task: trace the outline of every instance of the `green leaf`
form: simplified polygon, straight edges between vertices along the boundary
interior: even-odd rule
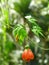
[[[14,8],[16,11],[17,12],[22,16],[25,16],[26,14],[26,13],[30,12],[30,11],[29,7],[31,0],[19,0],[20,2],[19,3],[15,2],[14,4]]]
[[[21,25],[18,24],[14,30],[13,29],[13,34],[16,38],[16,35],[18,35],[18,43],[21,44],[22,44],[27,35],[25,28]]]
[[[21,5],[19,3],[15,2],[14,4],[14,8],[19,14],[22,13],[21,9]]]
[[[36,25],[38,24],[34,21],[38,21],[35,19],[30,15],[25,17],[30,23],[31,23],[35,25]]]
[[[38,26],[33,26],[32,31],[35,35],[39,36],[39,34],[43,36],[42,31],[42,29]]]
[[[34,34],[38,36],[39,36],[39,34],[43,36],[41,27],[35,22],[38,21],[31,16],[27,16],[25,17],[31,24],[32,22],[32,28],[31,29]]]

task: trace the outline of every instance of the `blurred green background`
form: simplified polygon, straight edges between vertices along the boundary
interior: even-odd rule
[[[0,65],[49,65],[49,0],[0,0]],[[27,62],[25,63],[22,59],[21,55],[23,51],[24,50],[26,45],[29,45],[30,50],[31,49],[35,56],[34,60],[33,60],[28,63]]]

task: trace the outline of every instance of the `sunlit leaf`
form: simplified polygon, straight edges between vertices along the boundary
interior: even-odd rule
[[[13,35],[16,37],[17,34],[18,38],[17,42],[21,44],[22,44],[27,35],[26,31],[22,25],[17,25],[15,29],[13,31]]]

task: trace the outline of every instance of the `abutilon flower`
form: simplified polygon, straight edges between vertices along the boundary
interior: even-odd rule
[[[25,49],[23,53],[22,54],[22,59],[28,62],[29,62],[29,61],[34,59],[34,55],[32,51],[30,50],[32,49]]]

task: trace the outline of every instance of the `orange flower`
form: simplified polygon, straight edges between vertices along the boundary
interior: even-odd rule
[[[34,55],[31,50],[32,49],[25,49],[23,53],[22,54],[22,59],[28,62],[29,62],[29,61],[34,59]]]

